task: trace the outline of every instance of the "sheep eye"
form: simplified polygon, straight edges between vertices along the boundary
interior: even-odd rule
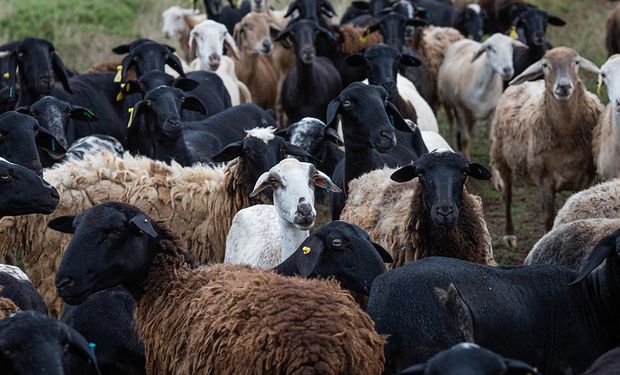
[[[7,174],[4,174],[0,175],[0,182],[1,182],[5,183],[10,181],[11,180],[11,176],[10,173],[7,172]]]
[[[347,108],[351,107],[352,104],[350,100],[345,100],[343,103],[343,107]]]
[[[546,63],[543,63],[542,66],[545,70],[547,68],[550,66]]]
[[[332,246],[336,248],[340,248],[344,245],[344,241],[341,239],[337,238],[332,240]]]
[[[605,73],[601,73],[601,77],[602,79],[606,79],[607,77]]]
[[[275,177],[270,177],[268,180],[270,184],[274,185],[277,184],[278,181],[277,180]]]
[[[151,100],[147,100],[145,103],[145,104],[147,107],[151,107],[152,105],[152,104]]]

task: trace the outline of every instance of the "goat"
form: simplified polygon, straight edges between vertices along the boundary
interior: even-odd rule
[[[206,13],[208,17],[206,18],[225,25],[229,33],[232,34],[235,26],[241,19],[251,11],[250,0],[244,0],[242,1],[239,9],[235,8],[231,0],[229,0],[230,6],[222,6],[222,0],[203,0]]]

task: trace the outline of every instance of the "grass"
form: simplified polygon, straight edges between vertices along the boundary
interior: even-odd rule
[[[37,36],[53,41],[67,66],[81,72],[96,63],[118,61],[118,56],[113,55],[110,50],[113,46],[124,43],[138,37],[146,37],[163,42],[160,14],[162,10],[171,5],[191,6],[191,0],[4,0],[0,10],[0,42],[31,36]],[[488,182],[471,181],[469,189],[483,198],[488,227],[492,235],[496,258],[500,264],[519,264],[536,241],[544,234],[540,196],[536,188],[523,186],[517,182],[514,191],[513,215],[519,241],[516,249],[506,248],[502,243],[504,211],[500,192],[493,190]],[[548,37],[553,46],[570,46],[599,66],[606,60],[607,54],[604,46],[605,22],[608,12],[616,5],[605,0],[529,0],[541,8],[564,19],[568,24],[564,27],[549,26]],[[481,122],[477,127],[472,148],[472,159],[487,165],[489,161],[489,147],[484,126]],[[342,14],[350,1],[332,0],[338,13]],[[319,207],[320,224],[325,222],[329,216],[326,207]],[[595,90],[596,78],[587,73],[586,78],[590,90]],[[558,209],[571,192],[559,194],[557,200]],[[270,2],[277,8],[283,7],[289,1],[278,0]],[[440,128],[445,137],[445,117],[440,113]],[[177,41],[165,41],[175,46]]]

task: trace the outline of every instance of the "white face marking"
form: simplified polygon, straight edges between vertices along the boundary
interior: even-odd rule
[[[10,276],[22,281],[30,281],[26,274],[20,269],[17,267],[9,265],[4,264],[0,264],[0,273],[7,274]]]
[[[278,176],[281,182],[281,186],[275,189],[273,194],[275,209],[279,216],[293,225],[298,205],[303,201],[312,206],[312,215],[316,218],[316,211],[314,207],[314,182],[310,175],[310,170],[315,168],[312,164],[300,162],[296,159],[285,159],[269,170],[270,175],[274,174]]]
[[[513,62],[513,54],[514,46],[513,39],[508,36],[497,33],[494,34],[482,44],[484,47],[488,47],[485,53],[494,71],[498,74],[506,79],[511,78],[514,73]],[[508,72],[504,72],[506,68]]]
[[[245,137],[254,137],[260,139],[266,144],[275,138],[275,134],[276,128],[271,126],[270,127],[264,128],[255,128],[250,130],[246,130],[247,136]]]
[[[212,54],[217,55],[221,59],[223,52],[224,41],[227,33],[227,30],[225,26],[212,20],[205,20],[196,26],[190,33],[190,46],[195,42],[196,53],[202,63],[202,66],[212,70],[217,70],[217,66],[209,66],[209,58]]]
[[[603,64],[600,69],[600,78],[605,86],[606,86],[608,98],[612,108],[616,113],[620,113],[620,106],[616,103],[620,101],[620,55],[614,55],[608,59],[608,61]]]
[[[185,21],[184,16],[194,14],[194,11],[191,9],[182,8],[177,6],[172,6],[162,12],[162,17],[163,23],[162,32],[166,38],[178,37],[182,34],[185,29],[186,25]]]

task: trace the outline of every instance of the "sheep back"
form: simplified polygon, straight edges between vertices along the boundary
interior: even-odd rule
[[[444,59],[445,54],[450,46],[457,41],[464,39],[463,35],[456,29],[449,27],[428,26],[420,30],[419,42],[416,48],[425,59],[429,70],[431,74],[434,78],[434,82],[437,82],[438,73]]]
[[[620,218],[620,179],[615,179],[595,185],[585,190],[575,193],[564,203],[563,207],[559,210],[554,222],[554,228],[562,224],[584,219],[601,218]]]
[[[375,45],[383,42],[383,38],[380,33],[370,33],[364,39],[363,35],[365,28],[356,26],[351,24],[345,24],[338,27],[341,40],[338,46],[338,51],[345,56],[348,55],[360,52]]]
[[[7,298],[0,297],[0,319],[2,319],[12,314],[17,312],[19,310],[15,303],[11,300]]]

